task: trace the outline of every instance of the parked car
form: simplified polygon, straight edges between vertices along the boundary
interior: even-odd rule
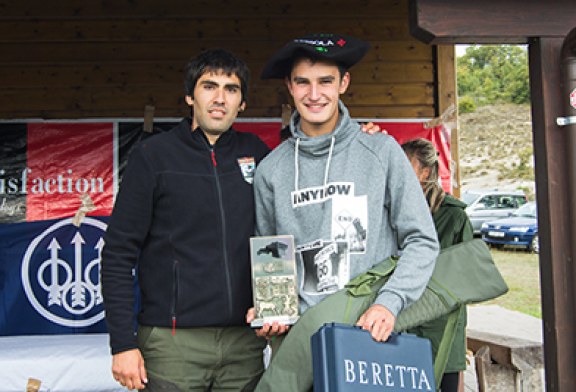
[[[466,212],[472,224],[475,235],[480,235],[480,231],[482,224],[488,221],[510,216],[516,210],[527,202],[527,198],[523,191],[504,191],[483,189],[481,190],[470,190],[463,192],[461,198],[463,202],[467,204]]]
[[[481,230],[482,239],[488,244],[496,246],[511,245],[524,247],[531,252],[539,253],[539,242],[537,218],[537,208],[535,202],[528,202],[514,212],[511,217],[483,223]]]

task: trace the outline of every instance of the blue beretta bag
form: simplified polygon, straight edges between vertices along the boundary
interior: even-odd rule
[[[384,391],[395,392],[418,391],[436,391],[430,341],[407,333],[393,333],[386,342],[375,342],[369,332],[348,324],[326,323],[311,338],[314,388],[314,392],[341,392]]]

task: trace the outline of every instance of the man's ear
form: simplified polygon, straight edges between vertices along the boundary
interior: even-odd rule
[[[349,72],[346,72],[340,81],[339,94],[344,94],[346,91],[350,83],[350,79],[351,77]]]
[[[193,106],[194,102],[193,98],[191,96],[187,95],[186,94],[185,99],[186,103],[190,106]]]
[[[246,106],[246,102],[244,100],[240,105],[238,111],[239,112],[243,112],[245,110]]]

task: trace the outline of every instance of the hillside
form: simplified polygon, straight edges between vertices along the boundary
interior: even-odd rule
[[[534,194],[534,168],[530,106],[526,105],[503,104],[501,105],[491,105],[478,107],[474,113],[460,114],[459,119],[461,182],[462,190],[477,188],[522,189],[532,198]]]

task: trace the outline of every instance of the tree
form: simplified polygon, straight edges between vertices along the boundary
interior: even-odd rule
[[[465,54],[457,59],[458,97],[470,97],[478,105],[500,103],[528,103],[530,99],[528,73],[527,53],[524,47],[510,45],[479,45],[468,47]]]

